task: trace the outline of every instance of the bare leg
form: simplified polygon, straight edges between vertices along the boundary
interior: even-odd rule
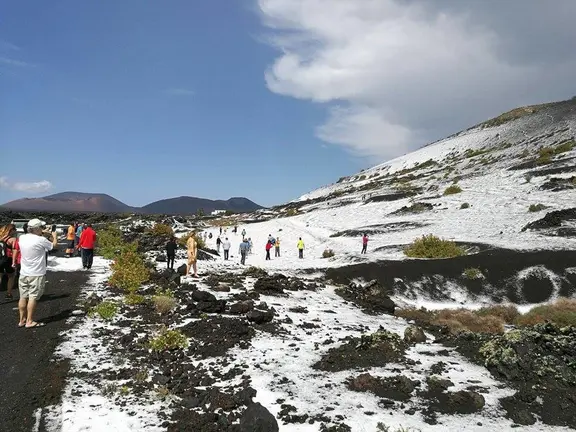
[[[197,272],[197,263],[195,260],[192,265],[193,267],[194,273],[194,277],[198,277]]]
[[[15,279],[16,274],[14,273],[12,273],[8,275],[7,286],[7,295],[11,296],[15,282],[16,278]]]
[[[34,323],[33,317],[35,310],[36,306],[36,302],[37,302],[35,298],[30,298],[28,299],[27,308],[27,313],[26,326],[30,326],[35,324]]]
[[[20,298],[19,301],[18,305],[19,313],[19,326],[22,326],[26,324],[27,311],[27,307],[28,299],[26,298]]]

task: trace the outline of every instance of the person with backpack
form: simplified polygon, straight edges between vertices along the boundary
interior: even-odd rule
[[[362,239],[362,249],[361,254],[365,254],[367,253],[368,237],[366,233],[364,233]]]
[[[250,248],[250,245],[247,239],[244,238],[242,242],[239,247],[240,255],[241,255],[241,259],[240,261],[241,265],[245,265],[245,260]]]
[[[7,291],[5,297],[7,299],[13,299],[13,291],[16,279],[16,267],[18,254],[17,231],[15,224],[8,224],[0,229],[0,280],[5,275],[7,279]]]
[[[270,241],[269,240],[266,244],[265,248],[266,252],[266,260],[271,260],[270,253],[271,248],[273,247],[273,243]]]
[[[177,246],[176,239],[175,237],[171,237],[169,241],[167,242],[166,246],[167,264],[167,268],[172,270],[174,269],[174,265],[175,257]]]
[[[304,242],[301,237],[299,237],[299,241],[297,243],[297,248],[299,252],[299,258],[302,259],[304,258],[303,253],[304,255],[304,246],[305,248]]]
[[[280,241],[279,236],[276,240],[274,245],[275,249],[275,257],[280,257]]]

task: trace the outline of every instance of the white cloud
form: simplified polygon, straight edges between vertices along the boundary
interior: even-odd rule
[[[21,67],[29,67],[33,66],[33,65],[27,62],[21,61],[6,57],[0,57],[0,64],[3,64],[8,66]]]
[[[195,95],[195,91],[190,89],[182,88],[168,88],[170,89],[165,89],[163,92],[168,95],[173,96],[191,96]]]
[[[275,93],[326,104],[329,111],[328,121],[316,129],[316,135],[325,141],[343,146],[355,154],[382,159],[401,154],[434,139],[509,108],[541,98],[569,98],[573,75],[576,71],[576,55],[554,62],[512,62],[513,50],[523,54],[532,41],[531,36],[516,38],[519,46],[502,46],[511,39],[502,35],[513,23],[498,27],[490,19],[492,15],[502,21],[499,8],[487,9],[481,20],[471,10],[455,9],[449,1],[436,9],[426,0],[258,0],[263,23],[272,31],[269,40],[281,53],[264,74],[268,88]],[[555,17],[545,16],[540,23],[544,29],[551,28]],[[574,40],[564,36],[566,45]],[[525,0],[534,5],[539,2]]]
[[[50,181],[44,180],[36,182],[11,182],[8,178],[3,176],[4,177],[0,177],[0,188],[9,190],[14,191],[28,193],[41,193],[49,191],[53,186]]]

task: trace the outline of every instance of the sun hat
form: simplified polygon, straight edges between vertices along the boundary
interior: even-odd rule
[[[28,223],[28,228],[39,228],[45,225],[45,223],[39,219],[35,218],[33,219],[31,219]]]

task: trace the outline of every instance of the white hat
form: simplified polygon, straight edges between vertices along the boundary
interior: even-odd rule
[[[42,221],[36,218],[32,219],[28,222],[28,228],[39,228],[45,225],[45,222]]]

